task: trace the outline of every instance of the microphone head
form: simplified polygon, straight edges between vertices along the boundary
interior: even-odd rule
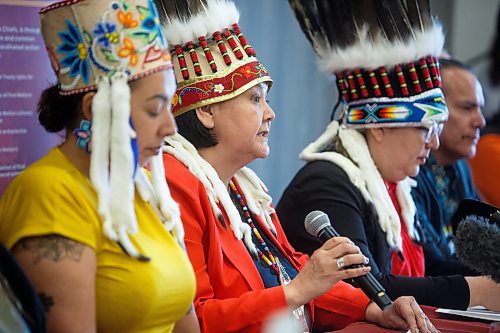
[[[305,228],[308,233],[313,236],[317,237],[320,231],[326,227],[331,225],[330,219],[327,214],[318,210],[316,210],[309,213],[306,217],[304,223]]]
[[[464,218],[459,224],[454,240],[456,252],[457,256],[465,263],[483,275],[490,276],[495,282],[500,283],[500,227],[494,223],[489,223],[488,219],[471,215]]]

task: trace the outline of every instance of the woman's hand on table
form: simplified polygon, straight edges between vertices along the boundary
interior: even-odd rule
[[[395,300],[394,303],[383,311],[373,302],[368,305],[365,317],[367,321],[373,322],[387,328],[396,329],[409,329],[410,332],[415,333],[438,333],[439,331],[434,326],[412,296],[402,296]]]

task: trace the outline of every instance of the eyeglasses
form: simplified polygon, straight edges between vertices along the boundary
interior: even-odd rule
[[[444,123],[433,123],[432,125],[420,128],[425,132],[425,138],[424,140],[425,144],[430,144],[434,136],[435,135],[440,136],[442,132],[444,125]]]

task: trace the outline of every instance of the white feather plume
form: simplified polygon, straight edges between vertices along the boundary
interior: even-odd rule
[[[184,44],[190,41],[197,41],[200,36],[210,37],[214,32],[222,30],[229,27],[234,23],[238,23],[240,15],[234,3],[223,0],[208,0],[206,10],[199,13],[193,16],[187,21],[183,18],[170,18],[169,22],[163,26],[167,39],[170,45]]]
[[[367,33],[367,29],[360,29],[360,33],[359,40],[346,48],[333,48],[326,46],[318,46],[317,51],[320,57],[319,62],[321,69],[329,73],[334,73],[341,70],[357,68],[374,69],[383,66],[392,67],[396,64],[415,61],[423,57],[431,55],[437,57],[441,54],[444,44],[444,36],[441,25],[435,22],[433,28],[423,32],[415,32],[415,38],[404,43],[400,41],[388,42],[385,38],[379,37],[374,41],[370,39]]]

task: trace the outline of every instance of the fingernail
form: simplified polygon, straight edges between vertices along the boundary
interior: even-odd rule
[[[368,264],[369,262],[369,258],[368,257],[364,257],[364,264]]]

